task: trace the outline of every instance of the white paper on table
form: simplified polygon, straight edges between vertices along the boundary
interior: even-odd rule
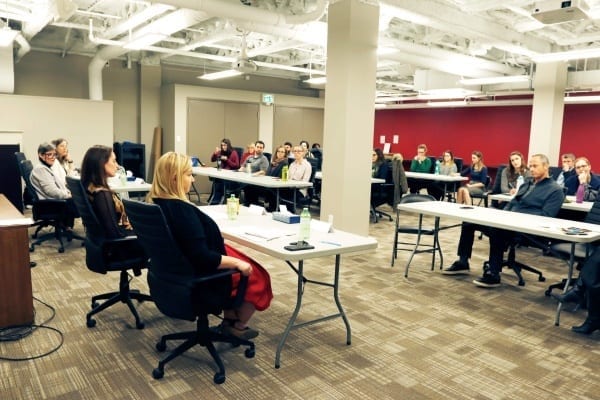
[[[312,219],[311,222],[311,230],[312,230],[323,233],[329,233],[333,232],[332,224],[328,222],[314,219]]]
[[[267,229],[259,228],[255,226],[242,226],[232,229],[235,234],[246,237],[252,240],[259,241],[268,241],[276,239],[285,236],[291,235],[288,231],[277,229]]]
[[[252,215],[262,215],[266,214],[266,210],[261,206],[253,204],[249,204],[251,205],[248,208],[248,213]]]

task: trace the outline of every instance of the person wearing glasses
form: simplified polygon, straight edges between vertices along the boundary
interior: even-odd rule
[[[417,147],[417,154],[411,162],[410,169],[408,169],[412,172],[427,173],[432,173],[432,161],[427,155],[427,146],[424,144],[419,144]],[[410,193],[417,193],[423,188],[427,188],[429,193],[429,184],[425,181],[417,179],[412,179],[408,178],[408,184],[410,189]]]
[[[58,175],[53,168],[57,155],[56,148],[53,144],[45,142],[39,145],[38,150],[38,156],[40,163],[33,168],[30,178],[31,183],[39,199],[63,199],[67,200],[66,214],[63,220],[63,225],[67,231],[72,230],[74,223],[74,218],[79,216],[68,189],[64,177]]]
[[[289,167],[288,178],[289,180],[309,182],[312,172],[312,166],[305,158],[306,151],[302,146],[298,145],[299,146],[294,146],[292,152],[295,158],[294,162],[290,163]],[[296,191],[296,200],[299,204],[305,202],[308,195],[308,191],[306,188],[300,189],[281,190],[281,197],[292,203],[291,212],[296,212],[295,208],[296,204],[293,204],[294,193],[291,191]]]
[[[575,195],[580,184],[584,186],[584,201],[594,201],[598,195],[598,191],[600,188],[600,177],[599,177],[591,172],[591,165],[589,161],[586,157],[578,157],[575,161],[575,168],[576,174],[565,181],[566,195]]]

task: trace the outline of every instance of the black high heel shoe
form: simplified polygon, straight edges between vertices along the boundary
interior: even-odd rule
[[[571,330],[577,333],[588,335],[592,334],[595,330],[600,330],[600,319],[596,318],[590,318],[588,317],[581,326],[573,326]]]

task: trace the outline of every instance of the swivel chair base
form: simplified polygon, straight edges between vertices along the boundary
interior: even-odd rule
[[[129,278],[126,271],[121,271],[120,276],[119,292],[113,292],[97,295],[92,297],[92,310],[86,314],[86,325],[90,328],[96,326],[96,320],[92,316],[119,302],[127,304],[136,321],[136,329],[143,329],[145,325],[141,320],[132,300],[137,300],[138,302],[149,301],[153,301],[150,295],[140,293],[138,290],[131,290],[129,284]],[[99,300],[107,300],[102,303],[98,303]]]

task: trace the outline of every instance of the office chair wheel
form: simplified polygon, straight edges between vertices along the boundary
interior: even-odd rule
[[[167,347],[165,342],[161,341],[158,341],[155,347],[157,351],[161,352],[165,351]]]
[[[219,372],[215,373],[215,374],[213,379],[215,384],[221,384],[225,382],[226,378],[224,373]]]
[[[544,295],[548,297],[551,296],[552,290],[553,289],[547,289],[546,291],[545,289]]]
[[[99,303],[97,301],[93,301],[91,305],[91,308],[94,309],[99,306]]]
[[[153,378],[158,380],[159,379],[163,378],[164,374],[164,370],[159,368],[155,368],[154,370],[153,368],[152,374]]]
[[[31,252],[34,252],[34,247],[32,244],[29,248],[30,253]]]
[[[92,318],[88,318],[90,319],[87,319],[86,324],[88,328],[92,328],[95,327],[96,323],[96,320]]]
[[[253,358],[255,355],[255,349],[253,348],[247,348],[244,353],[246,358]]]
[[[543,276],[539,276],[538,279],[538,281],[542,282],[546,281],[546,278]]]
[[[65,249],[64,251],[64,247],[60,247],[58,250],[59,253],[64,253]]]
[[[136,328],[140,330],[143,329],[144,329],[145,325],[144,322],[140,321],[138,322],[136,322]]]

